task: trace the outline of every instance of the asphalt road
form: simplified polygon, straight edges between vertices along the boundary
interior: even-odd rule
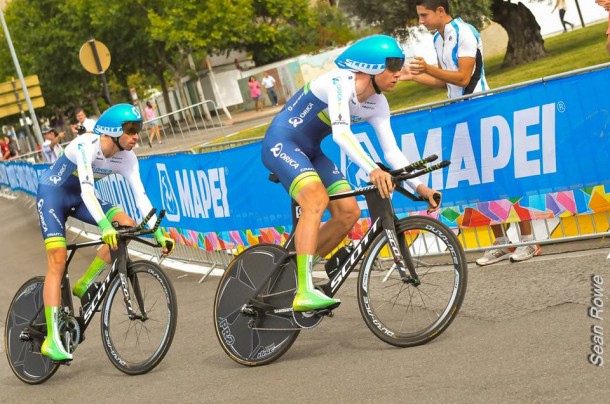
[[[384,344],[369,331],[359,313],[352,279],[338,293],[343,302],[333,318],[326,319],[315,329],[302,332],[289,352],[273,364],[258,368],[247,368],[235,363],[222,351],[215,336],[212,318],[212,303],[218,278],[212,276],[199,285],[200,276],[167,269],[176,290],[179,303],[179,321],[174,342],[164,361],[153,372],[140,376],[127,376],[115,369],[108,360],[101,345],[97,315],[87,332],[87,340],[78,347],[72,365],[63,367],[47,382],[39,386],[29,386],[19,381],[12,373],[3,353],[0,358],[0,402],[133,402],[137,403],[262,402],[468,402],[607,402],[610,392],[610,352],[606,349],[603,354],[604,366],[594,366],[586,360],[592,349],[591,325],[602,325],[605,338],[610,336],[610,312],[601,321],[590,318],[587,313],[592,304],[592,274],[604,278],[603,289],[610,289],[610,244],[604,240],[544,247],[544,255],[523,263],[511,264],[506,261],[486,268],[471,265],[467,295],[458,318],[444,334],[425,346],[401,349]],[[0,299],[0,324],[4,330],[6,311],[17,288],[32,276],[44,274],[45,256],[36,216],[21,200],[11,201],[0,197],[0,211],[4,212],[1,230]],[[72,278],[80,275],[95,253],[92,249],[81,253],[73,263]],[[610,305],[610,291],[604,290],[597,304]]]

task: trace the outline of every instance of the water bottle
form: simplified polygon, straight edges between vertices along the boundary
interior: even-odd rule
[[[353,250],[353,247],[350,245],[346,245],[337,250],[333,255],[325,264],[325,270],[329,278],[332,279],[332,278],[336,272],[341,266],[349,256]]]

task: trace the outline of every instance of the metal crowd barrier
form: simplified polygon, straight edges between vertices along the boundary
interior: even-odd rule
[[[143,131],[140,136],[140,145],[143,146],[148,143],[148,131],[151,121],[157,121],[160,131],[161,137],[167,140],[171,138],[184,140],[205,134],[218,138],[222,137],[226,137],[226,129],[220,117],[219,112],[214,101],[210,100],[205,101],[182,108],[160,116],[152,120],[145,121],[143,124]],[[210,113],[211,120],[206,119],[206,110],[213,109]]]

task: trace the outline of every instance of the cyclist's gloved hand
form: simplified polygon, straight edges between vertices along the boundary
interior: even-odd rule
[[[162,232],[160,228],[158,228],[153,234],[158,243],[163,247],[163,255],[167,256],[171,254],[173,251],[175,246],[175,242],[172,238],[168,237],[165,236]]]
[[[423,198],[428,201],[429,207],[427,211],[428,213],[432,213],[440,208],[440,203],[441,193],[438,191],[428,187],[422,184],[419,184],[416,190],[417,194]],[[435,200],[435,193],[440,200]]]
[[[109,245],[111,249],[115,250],[117,247],[117,236],[118,234],[116,230],[110,223],[107,218],[105,218],[98,222],[98,226],[102,229],[102,239],[105,243]]]

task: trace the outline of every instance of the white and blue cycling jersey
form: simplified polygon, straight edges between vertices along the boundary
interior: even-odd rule
[[[48,170],[44,171],[39,180],[37,195],[37,204],[41,228],[47,249],[65,245],[65,221],[68,216],[73,216],[88,223],[95,225],[105,217],[110,221],[120,209],[105,201],[98,199],[95,194],[94,181],[112,174],[121,174],[132,189],[136,205],[142,214],[146,214],[153,208],[141,181],[137,157],[133,151],[121,151],[108,158],[103,155],[100,145],[100,135],[86,133],[76,138],[65,148],[63,153]]]
[[[447,83],[448,93],[448,98],[454,98],[473,93],[484,91],[489,89],[486,81],[483,63],[482,42],[479,32],[471,25],[465,22],[460,18],[455,18],[445,25],[444,31],[442,36],[437,32],[434,36],[433,40],[440,68],[444,70],[453,71],[458,71],[458,59],[461,57],[470,57],[475,58],[475,64],[471,75],[471,79],[467,86],[463,87]]]
[[[312,181],[321,180],[330,194],[350,189],[344,177],[333,162],[321,152],[321,142],[329,133],[347,156],[368,174],[379,167],[365,151],[350,128],[352,122],[367,121],[374,129],[388,164],[394,168],[404,167],[410,163],[397,145],[390,123],[390,111],[386,97],[381,94],[374,94],[362,103],[357,100],[355,85],[355,73],[344,69],[335,69],[313,80],[291,97],[282,110],[273,120],[262,142],[262,159],[265,166],[277,175],[283,185],[293,198],[302,187]],[[414,190],[421,182],[416,178],[407,182]]]

